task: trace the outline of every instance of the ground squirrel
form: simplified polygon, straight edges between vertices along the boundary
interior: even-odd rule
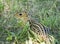
[[[33,19],[29,18],[27,12],[19,12],[15,14],[15,15],[17,19],[21,19],[25,25],[26,22],[29,22],[30,23],[30,27],[32,30],[33,31],[37,34],[41,36],[45,41],[46,39],[46,42],[49,41],[45,32],[45,29],[43,25],[34,21]],[[51,43],[46,43],[49,44]],[[23,24],[23,26],[24,26],[24,25]]]

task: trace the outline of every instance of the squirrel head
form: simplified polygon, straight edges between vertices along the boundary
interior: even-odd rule
[[[29,20],[27,12],[18,12],[15,14],[15,18],[20,20],[24,23],[22,24],[26,24],[28,21]]]

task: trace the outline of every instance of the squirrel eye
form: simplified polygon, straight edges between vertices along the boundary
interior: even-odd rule
[[[21,16],[23,14],[18,14]]]

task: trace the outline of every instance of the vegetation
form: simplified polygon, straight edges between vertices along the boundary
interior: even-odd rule
[[[29,28],[29,24],[27,23],[26,26],[23,28],[23,30],[21,30],[21,26],[20,26],[21,22],[20,23],[17,23],[17,19],[14,17],[14,15],[16,12],[19,12],[19,11],[24,11],[25,9],[27,11],[29,16],[31,16],[34,20],[38,21],[40,23],[44,24],[46,27],[49,27],[50,29],[49,31],[51,36],[52,35],[55,38],[55,41],[57,41],[58,42],[58,44],[60,43],[60,0],[5,0],[4,2],[3,0],[0,0],[0,41],[4,41],[5,42],[5,41],[8,41],[8,42],[17,42],[18,44],[19,40],[21,40],[23,43],[26,39],[28,39],[28,35],[27,35],[28,33],[26,33],[27,32],[27,30]],[[22,44],[22,43],[19,43],[19,44]],[[21,31],[23,31],[21,32]],[[23,36],[22,36],[23,35]],[[10,43],[9,43],[10,44]]]

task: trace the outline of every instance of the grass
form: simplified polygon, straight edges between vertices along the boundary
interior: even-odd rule
[[[60,35],[60,1],[58,0],[36,0],[38,1],[34,0],[27,0],[29,1],[25,0],[27,1],[23,0],[19,1],[21,0],[14,0],[12,1],[6,0],[4,3],[7,3],[8,7],[7,8],[9,7],[9,11],[7,10],[4,11],[4,7],[3,1],[0,1],[1,2],[0,5],[0,35],[1,33],[0,38],[2,37],[6,37],[4,38],[7,39],[9,41],[10,41],[14,38],[11,37],[15,37],[16,39],[14,40],[18,40],[19,36],[17,34],[20,34],[19,29],[21,32],[20,27],[17,23],[15,17],[14,19],[14,14],[18,11],[19,11],[23,10],[21,11],[25,10],[29,13],[29,17],[30,16],[36,20],[36,21],[40,22],[51,29],[50,31],[51,35],[53,35],[58,41],[59,44],[60,42],[60,37],[59,39]],[[25,33],[25,29],[23,32]],[[7,11],[9,12],[4,12]],[[26,9],[27,7],[27,11]],[[13,2],[15,3],[12,3]],[[6,5],[5,4],[5,6],[6,6]],[[2,15],[1,16],[1,14],[2,14]],[[26,28],[27,28],[27,27],[26,26]],[[17,33],[17,32],[18,32],[19,33]],[[22,34],[23,34],[23,33],[22,32]],[[27,35],[26,34],[26,36],[27,36]],[[23,36],[23,38],[24,38],[24,37]],[[22,41],[23,41],[23,40],[22,39]]]

